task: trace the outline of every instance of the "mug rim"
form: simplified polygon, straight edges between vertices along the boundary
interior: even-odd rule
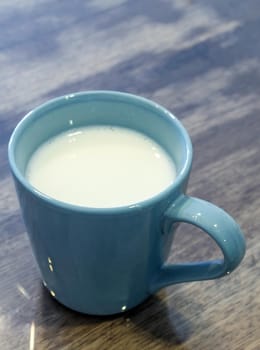
[[[191,168],[193,151],[192,148],[192,144],[188,133],[181,123],[172,113],[162,106],[151,100],[146,98],[129,93],[111,90],[93,90],[91,91],[83,91],[64,95],[51,99],[46,102],[41,104],[30,111],[21,119],[13,131],[8,144],[8,157],[11,170],[15,178],[31,193],[39,199],[61,209],[85,213],[110,214],[115,214],[132,211],[133,210],[139,210],[151,206],[167,197],[170,193],[175,191],[189,174]],[[90,95],[95,96],[116,98],[121,97],[124,101],[128,100],[132,103],[150,107],[150,108],[158,110],[167,119],[171,121],[182,135],[185,141],[186,149],[186,157],[184,165],[173,183],[157,194],[147,199],[128,205],[113,207],[90,207],[73,204],[56,199],[38,190],[29,183],[16,164],[15,157],[15,147],[20,135],[29,123],[39,115],[58,105],[64,104],[69,101]]]

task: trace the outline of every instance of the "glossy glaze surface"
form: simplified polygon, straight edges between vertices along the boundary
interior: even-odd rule
[[[119,349],[196,349],[207,350],[212,348],[238,350],[259,349],[259,328],[260,290],[258,262],[260,254],[259,236],[259,180],[259,96],[260,90],[258,70],[260,53],[258,36],[259,26],[259,5],[257,1],[223,0],[217,1],[168,1],[151,3],[146,1],[109,1],[69,2],[41,1],[1,1],[1,68],[0,143],[0,298],[1,302],[0,347],[5,350],[22,349]],[[174,285],[163,290],[132,311],[115,318],[103,318],[89,317],[72,312],[55,301],[43,288],[20,214],[7,162],[7,142],[14,127],[25,113],[51,98],[81,90],[107,89],[128,91],[154,100],[176,114],[189,132],[194,146],[194,161],[187,194],[208,200],[223,208],[236,218],[245,233],[247,241],[247,253],[240,267],[228,277],[215,280]],[[222,257],[213,242],[191,225],[181,224],[176,233],[174,248],[170,250],[169,261],[174,262]]]

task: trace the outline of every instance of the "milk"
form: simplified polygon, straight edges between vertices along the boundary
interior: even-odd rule
[[[26,172],[26,176],[29,182],[39,191],[61,201],[77,205],[91,207],[114,207],[131,205],[149,198],[161,192],[173,183],[176,177],[175,165],[163,148],[153,140],[143,134],[133,130],[115,126],[91,126],[71,130],[60,134],[40,146],[34,153],[29,161]]]

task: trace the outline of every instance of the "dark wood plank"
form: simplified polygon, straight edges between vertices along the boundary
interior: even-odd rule
[[[190,0],[141,1],[122,0],[60,1],[2,0],[0,6],[0,89],[1,93],[0,118],[0,348],[4,350],[41,349],[143,349],[260,350],[260,271],[258,265],[260,257],[260,242],[258,237],[260,210],[260,136],[260,79],[259,2],[252,0],[245,2],[241,0]],[[165,289],[135,309],[121,316],[101,318],[85,316],[68,310],[53,300],[43,288],[22,221],[7,163],[7,145],[12,129],[25,113],[43,101],[61,94],[90,89],[109,89],[127,91],[153,99],[173,111],[190,133],[194,146],[194,163],[189,189],[190,194],[204,198],[222,207],[237,219],[244,231],[247,239],[247,254],[242,264],[233,274],[220,280],[177,285]],[[202,232],[187,225],[180,226],[169,261],[192,260],[220,255],[217,248]]]

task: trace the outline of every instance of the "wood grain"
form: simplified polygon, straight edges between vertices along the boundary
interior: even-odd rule
[[[0,348],[4,350],[36,349],[91,350],[145,349],[260,350],[260,271],[258,262],[260,258],[259,221],[260,213],[260,98],[260,43],[259,39],[260,19],[260,5],[258,1],[226,0],[181,0],[147,1],[115,0],[63,1],[1,0],[0,7],[0,89],[1,93],[0,118]],[[165,289],[135,309],[117,317],[99,318],[74,313],[54,301],[43,288],[22,221],[7,163],[7,143],[13,128],[26,112],[48,99],[62,94],[92,89],[110,89],[132,92],[154,100],[171,110],[182,122],[190,133],[194,147],[194,162],[188,193],[209,200],[222,207],[237,219],[245,233],[247,241],[247,254],[240,267],[231,275],[220,280],[177,285]],[[169,261],[195,260],[220,255],[218,249],[202,232],[188,225],[180,225]]]

